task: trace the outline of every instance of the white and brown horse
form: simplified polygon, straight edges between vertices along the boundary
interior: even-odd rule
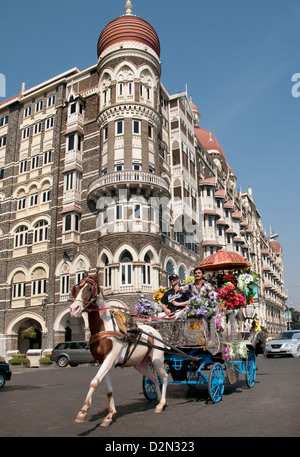
[[[110,425],[114,414],[116,414],[110,370],[115,366],[124,364],[123,367],[134,367],[145,376],[149,378],[154,382],[159,402],[155,410],[156,413],[161,413],[166,404],[167,373],[164,368],[164,344],[159,341],[142,333],[140,341],[149,344],[153,344],[154,339],[154,345],[162,348],[162,350],[155,348],[138,344],[127,361],[128,347],[128,343],[117,337],[116,326],[109,308],[105,308],[104,303],[104,296],[102,288],[98,285],[98,275],[92,276],[88,276],[86,272],[83,280],[73,288],[73,293],[74,301],[70,307],[70,313],[72,317],[79,318],[84,311],[88,312],[89,325],[91,334],[90,349],[93,356],[101,365],[99,370],[91,382],[89,390],[81,410],[78,412],[75,422],[82,422],[86,420],[87,416],[87,412],[91,405],[93,393],[103,379],[105,380],[108,399],[108,414],[100,425],[104,427]],[[138,325],[139,329],[161,339],[160,333],[152,327],[145,325]],[[159,382],[156,373],[160,376],[162,384],[162,390],[160,391]],[[150,365],[152,365],[155,373],[151,370]]]

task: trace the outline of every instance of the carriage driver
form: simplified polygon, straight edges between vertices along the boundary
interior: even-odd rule
[[[162,310],[167,314],[173,313],[182,309],[186,306],[191,295],[189,291],[184,291],[180,288],[179,283],[179,277],[176,273],[169,276],[169,280],[171,284],[171,289],[165,292],[161,300]]]

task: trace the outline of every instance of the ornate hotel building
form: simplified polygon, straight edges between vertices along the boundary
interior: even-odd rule
[[[177,272],[183,280],[208,255],[222,248],[235,251],[248,258],[254,271],[260,274],[261,282],[257,312],[261,325],[273,332],[285,328],[285,301],[282,248],[278,243],[267,238],[250,188],[243,194],[236,189],[236,177],[214,135],[200,126],[200,113],[186,92],[170,94],[161,82],[160,41],[153,27],[144,20],[132,14],[132,3],[127,0],[126,13],[112,21],[103,29],[98,42],[98,62],[82,72],[74,68],[30,89],[23,87],[20,94],[0,104],[0,353],[19,349],[23,354],[29,347],[51,348],[60,341],[89,338],[86,315],[79,321],[69,316],[70,291],[86,271],[99,271],[107,302],[132,308],[140,297],[150,295],[161,285],[167,285],[169,273]],[[32,341],[21,339],[21,332],[30,326],[35,328],[38,337]]]

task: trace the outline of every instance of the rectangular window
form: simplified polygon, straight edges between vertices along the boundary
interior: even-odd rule
[[[133,215],[134,219],[139,219],[140,221],[141,217],[141,205],[139,204],[134,204],[133,207]]]
[[[147,100],[150,100],[150,88],[147,87],[146,90],[147,96]]]
[[[66,191],[74,189],[73,188],[73,178],[74,172],[68,172],[67,174],[66,172],[65,179],[65,189]]]
[[[123,83],[119,83],[119,87],[118,85],[119,89],[119,96],[123,96]]]
[[[1,118],[0,119],[0,127],[1,127],[8,124],[8,118],[9,118],[7,114],[6,116],[5,116]]]
[[[18,210],[22,210],[25,209],[26,205],[26,198],[21,198],[23,199],[19,199],[18,202]]]
[[[133,133],[136,134],[140,134],[140,121],[134,120],[133,121]]]
[[[65,295],[69,293],[69,286],[70,276],[68,275],[62,275],[61,278],[61,295]]]
[[[30,134],[30,129],[29,127],[25,129],[24,129],[22,133],[22,139],[24,139],[29,138]]]
[[[74,149],[75,141],[75,135],[73,134],[69,136],[68,139],[68,151],[72,150]]]
[[[6,144],[6,136],[2,137],[0,139],[0,148],[5,146]]]
[[[138,171],[142,170],[141,169],[141,164],[139,163],[133,163],[133,170]]]
[[[117,163],[119,164],[115,164],[115,171],[122,171],[123,169],[123,163]]]
[[[24,118],[25,118],[31,115],[32,109],[32,107],[31,106],[27,106],[24,111]]]
[[[71,104],[70,107],[70,114],[72,114],[76,113],[76,111],[77,103],[75,102]]]
[[[42,123],[40,122],[34,125],[34,134],[37,134],[41,132],[42,127]]]
[[[52,159],[52,151],[50,150],[44,153],[43,161],[44,165],[46,165],[50,163],[51,163]]]
[[[116,135],[120,135],[124,133],[124,121],[122,120],[118,120],[120,121],[116,121]]]
[[[18,298],[25,297],[25,283],[15,283],[17,284],[13,284],[13,298]]]
[[[32,281],[32,294],[33,296],[37,295],[41,295],[46,294],[46,279],[38,279],[40,280],[36,280]]]
[[[111,268],[109,267],[105,267],[104,274],[104,287],[111,287]]]
[[[219,227],[218,230],[219,236],[222,236],[223,230],[222,232],[222,227]]]
[[[31,195],[30,198],[29,203],[30,207],[35,206],[38,204],[38,194],[33,194],[35,195]]]
[[[36,105],[36,112],[38,112],[42,110],[43,108],[43,100],[41,100],[37,102]]]
[[[51,200],[50,194],[50,190],[46,190],[48,191],[44,191],[42,194],[42,201],[43,203],[47,202]]]
[[[207,196],[210,196],[211,195],[211,191],[210,187],[207,187],[206,191],[207,189]]]
[[[47,130],[51,128],[53,128],[54,124],[54,118],[52,115],[52,117],[47,119],[46,122],[46,128]]]
[[[152,125],[148,124],[148,137],[149,139],[153,139],[153,129]]]
[[[4,178],[4,169],[0,169],[0,180],[3,180]]]
[[[70,231],[71,229],[71,214],[67,214],[65,217],[64,231]]]
[[[132,265],[130,264],[122,264],[121,267],[121,281],[122,285],[128,285],[132,284]]]
[[[211,227],[213,226],[213,218],[212,217],[208,217],[208,226]]]
[[[152,284],[151,283],[151,276],[150,271],[151,273],[150,265],[147,264],[142,266],[142,280],[143,284],[148,285]]]
[[[31,163],[31,170],[38,168],[39,164],[39,156],[34,156],[33,158],[32,156]]]
[[[120,220],[122,219],[122,215],[123,211],[122,212],[123,206],[119,204],[117,205],[116,206],[116,220]]]
[[[27,160],[22,161],[20,163],[19,170],[20,174],[25,173],[27,170]]]
[[[108,138],[108,126],[106,125],[103,130],[103,138],[105,142]]]
[[[132,95],[132,82],[129,82],[128,85],[128,95]]]
[[[48,99],[48,107],[49,107],[55,104],[55,95],[51,95]]]

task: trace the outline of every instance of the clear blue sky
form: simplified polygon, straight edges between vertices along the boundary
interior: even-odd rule
[[[269,227],[280,235],[277,240],[283,245],[285,266],[285,285],[289,292],[289,302],[300,311],[300,274],[299,269],[300,249],[298,240],[300,224],[299,212],[300,134],[300,99],[292,96],[292,75],[300,72],[300,0],[205,0],[132,0],[133,13],[150,22],[157,32],[161,42],[162,81],[169,92],[184,91],[187,83],[189,93],[201,114],[200,126],[213,132],[224,151],[228,161],[238,178],[237,184],[244,192],[251,185],[256,204],[262,216],[263,225],[269,236]],[[108,22],[124,13],[125,0],[51,0],[51,2],[11,0],[2,3],[0,17],[0,73],[5,74],[7,87],[6,94],[7,98],[19,93],[24,80],[28,89],[75,66],[82,70],[95,64],[97,60],[96,48],[99,34]]]

